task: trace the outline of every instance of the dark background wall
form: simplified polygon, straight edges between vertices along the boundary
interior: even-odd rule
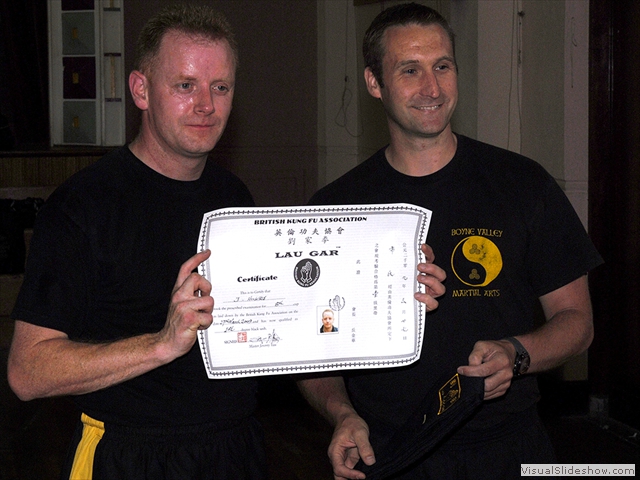
[[[589,375],[592,391],[608,399],[611,416],[636,428],[640,428],[640,320],[640,251],[638,247],[640,231],[640,98],[638,91],[640,72],[637,67],[640,60],[640,43],[636,37],[640,27],[640,3],[635,0],[590,0],[590,106],[589,157],[590,235],[607,263],[594,271],[590,276],[595,320],[595,338],[589,353]]]

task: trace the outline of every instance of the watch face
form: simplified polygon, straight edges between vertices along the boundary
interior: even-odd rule
[[[527,355],[523,355],[520,366],[519,371],[520,374],[523,374],[527,372],[529,368],[530,364],[530,357]]]

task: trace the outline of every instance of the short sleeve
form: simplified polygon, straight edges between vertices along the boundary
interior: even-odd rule
[[[534,212],[530,226],[530,242],[528,246],[527,261],[530,281],[537,295],[541,296],[557,289],[584,275],[603,262],[569,200],[553,178],[549,178]]]
[[[72,320],[82,318],[89,309],[87,305],[91,298],[92,282],[89,273],[88,256],[89,246],[84,233],[69,211],[69,202],[56,196],[47,201],[39,213],[35,224],[25,271],[24,281],[11,317],[37,325],[62,331],[70,335],[79,334],[77,323]]]

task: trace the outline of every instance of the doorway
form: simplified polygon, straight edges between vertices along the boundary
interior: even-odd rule
[[[590,0],[590,106],[589,149],[590,162],[589,175],[589,223],[591,236],[606,263],[592,272],[590,281],[594,312],[595,337],[589,353],[589,372],[592,394],[600,396],[610,417],[636,428],[640,428],[640,413],[636,407],[640,402],[640,290],[640,250],[637,245],[640,234],[640,98],[637,91],[640,84],[640,73],[636,67],[640,60],[640,43],[637,39],[637,33],[640,29],[640,3],[635,0],[620,0],[612,1]]]

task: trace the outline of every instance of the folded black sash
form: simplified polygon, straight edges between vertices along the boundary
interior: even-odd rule
[[[356,469],[366,473],[368,480],[378,480],[386,478],[410,466],[421,459],[431,451],[436,445],[474,413],[482,403],[484,395],[484,378],[478,377],[467,377],[455,374],[438,389],[432,391],[427,394],[420,405],[401,428],[392,434],[379,454],[376,450],[376,445],[372,445],[376,456],[376,463],[371,466],[367,466],[361,461],[356,465]]]

